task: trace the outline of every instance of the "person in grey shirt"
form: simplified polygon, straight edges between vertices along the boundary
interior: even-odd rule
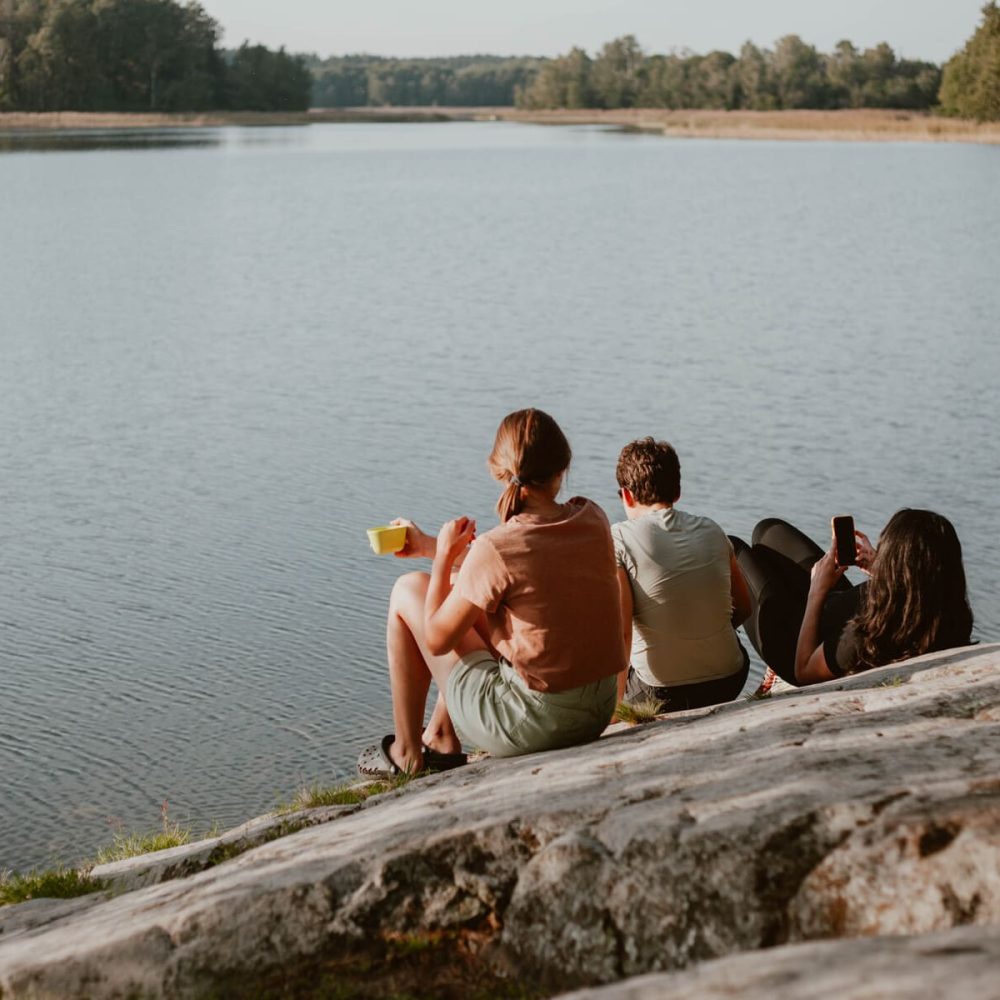
[[[680,463],[671,444],[648,437],[624,446],[615,471],[627,520],[612,526],[620,588],[626,648],[630,650],[630,666],[619,676],[619,695],[627,704],[648,698],[661,702],[665,712],[679,711],[734,700],[746,681],[750,661],[734,630],[750,613],[750,595],[725,532],[713,520],[676,509],[680,493]]]

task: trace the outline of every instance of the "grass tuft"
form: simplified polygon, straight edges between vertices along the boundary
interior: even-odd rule
[[[42,898],[62,899],[73,898],[103,890],[106,886],[104,882],[91,878],[88,872],[83,872],[73,869],[59,868],[45,871],[34,871],[21,875],[8,872],[0,872],[0,906],[9,905]]]
[[[170,820],[167,800],[161,804],[161,830],[143,834],[120,831],[114,834],[112,844],[99,850],[96,857],[96,864],[105,864],[125,860],[130,858],[187,844],[191,841],[191,829]]]
[[[299,788],[291,801],[279,805],[277,812],[283,814],[311,808],[344,805],[358,805],[373,796],[398,789],[410,782],[417,775],[402,774],[395,777],[363,783],[326,786],[317,783]]]
[[[890,678],[885,679],[878,684],[878,687],[883,688],[893,688],[902,686],[906,679],[903,675],[897,674]]]
[[[664,710],[664,702],[654,698],[643,698],[630,703],[619,702],[616,710],[616,714],[619,721],[632,725],[637,725],[655,720]]]
[[[187,844],[191,839],[191,830],[177,826],[174,830],[153,832],[145,834],[133,833],[123,833],[115,834],[112,844],[98,850],[95,863],[101,865],[119,861]]]

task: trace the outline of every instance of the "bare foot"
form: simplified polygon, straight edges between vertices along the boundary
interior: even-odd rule
[[[405,749],[398,739],[389,746],[389,754],[391,761],[404,772],[415,774],[423,769],[423,750],[418,748],[415,752],[406,753]]]

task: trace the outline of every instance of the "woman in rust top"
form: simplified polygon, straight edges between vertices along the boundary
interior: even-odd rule
[[[379,775],[443,768],[463,762],[461,739],[500,757],[577,744],[596,738],[608,723],[616,705],[616,674],[626,666],[614,553],[607,517],[595,503],[578,496],[562,504],[556,499],[572,456],[568,442],[553,418],[538,409],[524,409],[508,415],[500,425],[488,463],[492,475],[505,486],[497,505],[501,525],[476,538],[476,522],[464,517],[445,523],[435,540],[410,523],[404,555],[433,558],[431,573],[407,573],[392,588],[387,629],[387,646],[395,732],[362,753],[357,766],[363,775]],[[421,725],[431,679],[442,692],[428,727]]]

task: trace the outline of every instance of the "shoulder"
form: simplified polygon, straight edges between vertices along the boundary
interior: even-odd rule
[[[610,531],[614,547],[619,556],[630,551],[635,543],[635,533],[632,524],[629,520],[624,520],[610,525]]]
[[[690,537],[697,540],[698,545],[717,556],[729,559],[733,553],[732,543],[723,528],[711,518],[706,516],[693,514],[683,511],[674,511],[678,516],[680,529]]]
[[[684,529],[694,532],[725,537],[725,533],[719,524],[709,517],[674,508],[673,512],[677,524]]]
[[[610,522],[603,508],[590,499],[575,495],[566,502],[567,512],[567,521],[575,521],[581,524],[599,525],[605,533],[611,528]]]
[[[570,515],[593,516],[598,517],[606,523],[608,522],[607,516],[603,509],[593,501],[588,498],[580,496],[574,496],[567,501],[567,506],[570,510]]]

